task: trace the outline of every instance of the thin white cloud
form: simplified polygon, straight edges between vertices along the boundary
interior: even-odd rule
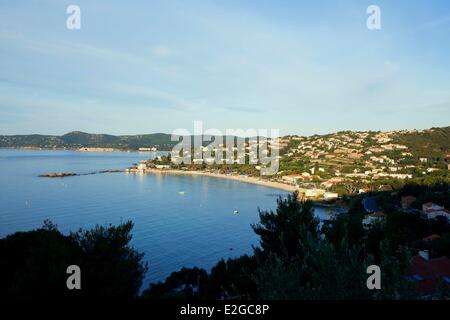
[[[114,84],[111,89],[116,93],[128,96],[144,98],[151,100],[154,99],[161,100],[167,102],[171,107],[179,109],[190,110],[196,108],[198,105],[194,102],[188,100],[171,93],[153,88],[139,85],[123,84]]]
[[[2,103],[8,105],[8,100],[35,108],[53,106],[54,110],[75,109],[81,106],[80,112],[96,114],[100,118],[103,112],[115,112],[118,118],[126,119],[129,112],[137,111],[143,116],[156,116],[154,110],[172,112],[170,122],[189,122],[196,114],[225,126],[254,122],[292,128],[300,127],[304,123],[315,127],[342,125],[362,122],[369,118],[374,119],[380,114],[389,114],[390,110],[402,110],[405,119],[412,119],[407,111],[424,105],[437,104],[448,99],[448,83],[444,68],[435,68],[439,62],[429,60],[426,66],[415,64],[415,53],[405,50],[402,34],[385,32],[368,34],[363,23],[360,31],[348,28],[346,24],[334,21],[338,30],[332,30],[325,23],[324,30],[309,21],[281,21],[269,13],[261,14],[240,4],[212,3],[156,2],[151,4],[153,19],[141,20],[136,24],[132,19],[148,8],[144,2],[131,7],[117,2],[108,7],[108,20],[120,19],[122,29],[112,36],[108,27],[99,22],[104,5],[96,4],[99,16],[91,12],[90,29],[94,32],[65,34],[53,31],[53,24],[26,25],[26,21],[14,23],[13,16],[6,26],[0,26],[0,48],[4,53],[0,53],[1,81],[0,86],[14,87],[15,91],[10,93],[5,88]],[[21,81],[46,99],[16,101],[14,94],[24,90]],[[442,18],[424,25],[429,28],[444,25],[449,18]],[[28,59],[23,64],[16,61],[15,53]],[[166,125],[162,120],[155,124],[161,131]],[[116,126],[135,127],[121,121]],[[436,51],[441,47],[423,49]],[[45,14],[37,10],[36,17]],[[363,9],[359,14],[365,18]]]
[[[446,16],[441,18],[429,21],[420,25],[419,28],[423,28],[424,29],[429,28],[433,28],[438,27],[445,24],[450,23],[450,16]]]
[[[170,55],[171,53],[171,51],[169,47],[163,44],[159,44],[152,47],[151,48],[151,52],[154,56],[162,58],[164,58]]]

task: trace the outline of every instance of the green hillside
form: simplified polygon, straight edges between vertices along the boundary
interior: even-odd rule
[[[406,145],[413,153],[426,157],[437,156],[450,153],[450,125],[449,127],[437,128],[433,128],[420,132],[416,132],[404,134],[399,134],[396,138],[398,143]]]
[[[11,135],[13,136],[0,135],[0,148],[28,147],[53,148],[106,147],[120,149],[137,149],[143,147],[156,147],[161,150],[170,150],[177,142],[171,141],[171,134],[159,133],[139,135],[123,135],[119,136],[104,134],[92,134],[78,131],[74,131],[61,136],[45,135]],[[438,158],[450,153],[450,126],[441,128],[432,128],[427,130],[404,132],[400,131],[395,136],[395,142],[401,144],[405,145],[416,155]],[[331,135],[317,136],[326,139]]]
[[[162,150],[171,148],[177,143],[171,141],[171,135],[167,134],[159,133],[143,135],[131,135],[117,136],[105,134],[91,134],[83,132],[75,131],[61,136],[39,135],[26,135],[0,136],[0,148],[28,147],[49,148],[65,148],[94,147],[106,147],[120,149],[137,149],[143,147],[157,147]]]

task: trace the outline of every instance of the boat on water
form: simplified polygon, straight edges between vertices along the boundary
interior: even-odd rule
[[[185,191],[179,191],[178,194],[183,195],[185,194]]]
[[[236,215],[240,213],[239,212],[238,210],[234,210],[234,212],[232,212]]]

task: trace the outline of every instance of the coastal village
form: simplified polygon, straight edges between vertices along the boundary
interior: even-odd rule
[[[315,191],[316,195],[323,194],[326,189],[333,189],[333,186],[349,182],[355,187],[347,193],[355,193],[357,186],[367,186],[374,181],[386,179],[398,179],[403,180],[426,176],[441,171],[448,171],[450,167],[450,154],[441,155],[446,161],[440,164],[432,159],[429,154],[415,154],[405,145],[394,142],[399,135],[411,133],[410,131],[397,132],[393,131],[377,133],[363,132],[351,132],[337,133],[323,137],[323,136],[304,137],[292,136],[281,138],[281,144],[285,147],[284,160],[287,165],[283,167],[292,172],[285,174],[282,170],[279,174],[287,182],[305,186],[319,186],[323,188]],[[361,187],[357,189],[359,193],[368,192],[368,188]],[[294,167],[297,162],[299,168]],[[383,185],[378,187],[383,190]]]
[[[441,164],[427,154],[416,154],[405,145],[396,142],[398,136],[415,132],[413,131],[393,131],[389,132],[344,132],[321,136],[316,135],[308,137],[294,136],[287,136],[268,141],[269,146],[267,151],[276,148],[278,151],[274,161],[279,161],[279,170],[276,175],[264,176],[258,172],[263,166],[259,164],[253,165],[239,165],[207,166],[203,165],[215,162],[213,157],[193,160],[193,165],[175,165],[165,157],[144,161],[128,170],[132,172],[144,172],[150,168],[163,170],[178,169],[186,171],[197,170],[234,175],[259,177],[263,180],[281,183],[296,187],[301,195],[307,198],[331,200],[346,194],[362,193],[387,189],[389,187],[373,183],[373,182],[387,180],[407,180],[416,177],[432,176],[450,170],[450,154],[443,154]],[[245,154],[234,159],[234,164],[247,163],[249,158],[255,156],[255,150],[251,150],[248,142],[245,142]],[[200,151],[204,154],[213,154],[219,151],[217,147],[202,146]],[[241,167],[252,168],[249,173],[244,173]],[[234,146],[231,151],[236,152],[238,148]],[[219,148],[224,146],[220,143]]]
[[[172,152],[160,152],[157,145],[139,145],[134,151],[146,153],[150,159],[141,161],[124,170],[110,170],[82,173],[52,173],[39,176],[47,178],[60,178],[103,173],[124,172],[129,174],[182,175],[195,175],[220,178],[255,184],[296,193],[298,201],[312,200],[314,208],[322,207],[327,213],[320,217],[321,228],[336,225],[346,219],[352,220],[361,231],[363,241],[376,236],[382,230],[391,228],[389,232],[395,235],[400,231],[399,238],[412,253],[411,270],[405,270],[405,276],[411,282],[417,284],[421,297],[435,297],[438,290],[435,279],[441,279],[446,287],[450,288],[450,261],[448,254],[450,219],[450,152],[447,141],[438,136],[436,145],[430,137],[436,133],[434,128],[420,131],[360,132],[347,131],[324,135],[303,136],[293,135],[272,139],[260,139],[256,146],[244,139],[242,145],[225,146],[227,144],[201,145],[199,150],[180,150],[179,154]],[[76,150],[80,152],[113,152],[118,149],[99,146],[77,146]],[[264,174],[264,170],[275,163],[278,170],[275,174]],[[179,196],[188,196],[190,191],[180,190]],[[216,157],[222,154],[222,163],[217,163]],[[195,160],[187,163],[179,160],[190,158]],[[271,161],[261,162],[261,155]]]
[[[344,132],[321,136],[286,136],[269,142],[269,150],[278,149],[276,159],[279,163],[279,170],[276,175],[266,176],[259,174],[263,165],[237,165],[242,159],[236,159],[233,165],[204,165],[214,159],[203,159],[191,165],[174,165],[170,160],[170,156],[161,156],[151,160],[143,161],[127,170],[134,173],[175,174],[197,174],[237,180],[297,192],[298,200],[313,200],[315,204],[328,207],[333,212],[329,219],[334,220],[340,213],[349,212],[352,198],[359,201],[363,215],[361,223],[366,233],[386,223],[387,216],[393,212],[398,212],[435,225],[450,224],[450,208],[442,205],[450,190],[428,191],[426,197],[420,196],[424,191],[399,194],[394,186],[405,186],[408,182],[450,180],[450,155],[447,150],[441,153],[424,152],[414,146],[401,143],[403,135],[421,133],[417,131],[393,131],[391,132]],[[434,250],[435,243],[439,243],[441,235],[437,233],[431,233],[424,238],[415,240],[420,243],[411,261],[411,270],[407,275],[411,282],[417,283],[420,294],[424,297],[435,294],[436,290],[435,278],[441,278],[450,287],[450,259]],[[245,148],[245,160],[255,155],[247,142]],[[201,152],[217,152],[218,149],[208,150],[208,146],[202,146]],[[437,199],[438,203],[428,200]],[[236,145],[231,151],[237,151]]]
[[[134,151],[148,152],[151,159],[141,161],[123,171],[134,174],[158,174],[199,175],[227,179],[256,184],[296,193],[299,201],[312,200],[315,206],[325,207],[331,213],[323,222],[336,220],[344,213],[363,214],[359,225],[368,233],[388,223],[390,215],[399,213],[430,225],[450,225],[449,189],[444,190],[439,186],[447,186],[450,179],[450,152],[445,140],[438,136],[438,146],[432,144],[430,136],[435,134],[436,129],[380,132],[341,132],[325,135],[303,136],[292,135],[273,139],[262,139],[256,142],[256,147],[244,139],[241,144],[227,147],[225,143],[210,145],[202,144],[198,150],[181,150],[178,154],[171,152],[157,154],[157,145],[141,146]],[[422,243],[415,247],[417,253],[412,260],[413,273],[411,279],[419,284],[424,295],[434,292],[433,277],[442,277],[449,280],[450,260],[435,249],[442,236],[446,239],[444,234],[431,232],[422,239],[413,239]],[[80,146],[78,152],[113,152],[114,148]],[[264,174],[264,169],[273,164],[277,163],[278,171],[274,174]],[[58,178],[80,174],[47,174],[42,177]],[[270,162],[250,161],[261,157],[270,158]],[[217,164],[216,158],[222,153],[222,162]],[[180,160],[195,159],[187,164]],[[426,134],[426,140],[419,139]],[[118,172],[123,170],[113,170],[108,172]],[[184,195],[185,190],[178,193]]]
[[[267,186],[297,192],[299,199],[311,199],[317,202],[343,205],[342,197],[367,194],[363,202],[367,215],[363,223],[366,227],[384,218],[384,213],[375,206],[369,196],[371,192],[382,191],[395,193],[390,184],[398,182],[402,183],[418,178],[444,176],[448,178],[450,167],[450,154],[442,154],[439,160],[429,154],[421,154],[398,142],[402,136],[419,132],[409,131],[373,132],[341,132],[322,136],[318,135],[308,137],[294,136],[287,136],[268,141],[268,150],[278,149],[275,161],[279,161],[279,171],[274,175],[264,176],[258,172],[264,167],[260,164],[250,165],[239,165],[255,155],[255,151],[250,147],[249,142],[245,142],[245,153],[241,155],[244,159],[236,157],[233,164],[215,165],[205,165],[213,162],[214,158],[197,159],[190,165],[175,165],[168,156],[161,156],[154,159],[144,161],[126,170],[133,173],[155,173],[200,174],[238,180]],[[450,221],[450,210],[433,203],[426,203],[420,213],[431,220],[441,216]],[[404,210],[410,210],[411,205],[416,199],[412,196],[407,196],[397,205]],[[200,152],[211,155],[221,150],[216,147],[202,146]],[[187,155],[188,151],[184,151],[180,158]],[[231,152],[236,152],[238,148],[234,146]],[[220,143],[219,148],[226,147]]]

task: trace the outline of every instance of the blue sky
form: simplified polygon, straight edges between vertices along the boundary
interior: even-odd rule
[[[193,129],[194,120],[203,120],[205,128],[280,129],[281,134],[308,134],[334,132],[340,130],[380,130],[420,128],[450,125],[450,3],[446,1],[265,1],[234,0],[200,1],[100,1],[62,0],[18,1],[3,0],[0,4],[0,134],[62,134],[74,130],[96,133],[135,134],[172,131],[177,128]],[[366,8],[373,3],[381,8],[382,30],[372,32],[366,28]],[[66,9],[71,3],[81,7],[81,30],[66,29]]]

